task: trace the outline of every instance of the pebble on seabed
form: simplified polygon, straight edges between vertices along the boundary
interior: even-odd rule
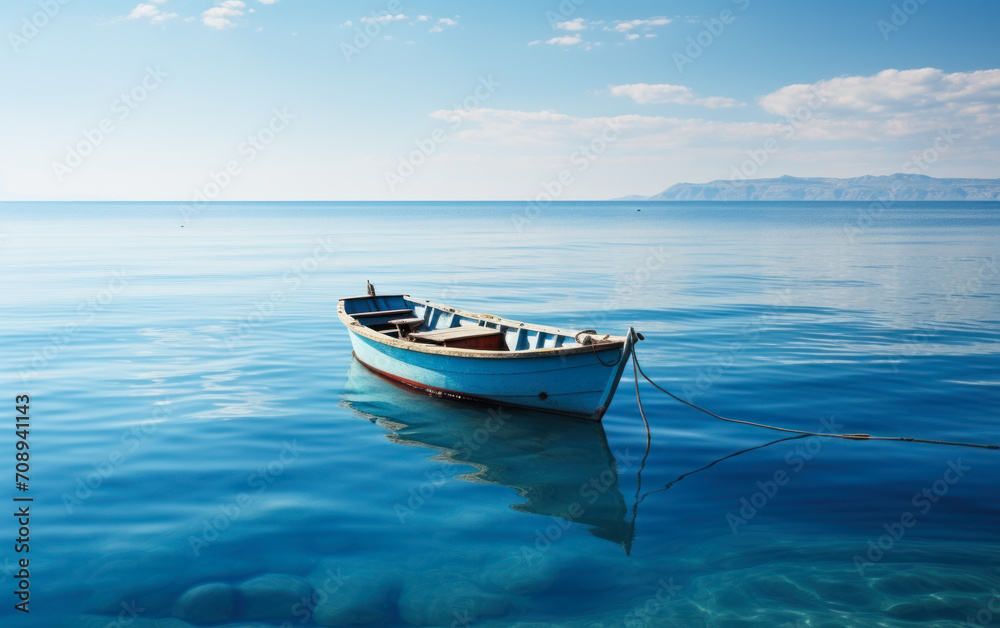
[[[322,561],[306,579],[316,591],[316,606],[313,612],[313,621],[322,626],[341,626],[370,624],[383,620],[390,614],[393,594],[400,587],[398,574],[384,570],[373,570],[369,564],[353,564],[342,559],[331,558]]]
[[[174,608],[174,615],[180,618],[195,624],[215,624],[232,618],[235,612],[238,598],[236,590],[230,584],[220,583],[209,583],[196,586],[189,589],[179,598]]]
[[[557,563],[543,555],[531,561],[518,553],[495,561],[485,560],[487,568],[478,570],[464,561],[444,568],[430,569],[431,564],[410,565],[402,569],[387,568],[378,562],[337,557],[323,559],[306,578],[289,574],[269,573],[253,577],[236,586],[222,582],[200,583],[186,590],[172,605],[174,617],[162,619],[137,618],[133,628],[183,628],[208,625],[232,628],[252,628],[254,620],[301,619],[311,612],[311,622],[321,626],[341,626],[378,624],[396,615],[397,605],[399,616],[408,623],[421,626],[450,625],[457,615],[470,623],[507,614],[513,605],[508,595],[520,596],[544,591],[552,585],[558,573]]]
[[[313,589],[304,578],[288,574],[271,573],[255,577],[240,584],[237,588],[243,600],[243,619],[296,619],[296,609],[300,612],[309,607],[312,601]]]
[[[177,574],[183,567],[183,561],[175,555],[162,552],[123,552],[87,565],[88,574],[83,579],[91,593],[88,602],[89,609],[98,613],[115,614],[121,611],[121,604],[135,601],[149,613],[169,613],[173,602],[171,586]]]
[[[195,628],[194,625],[177,618],[159,618],[127,617],[128,628]],[[126,625],[115,618],[110,618],[106,616],[83,616],[76,623],[72,624],[73,628],[106,628]],[[239,623],[213,624],[211,628],[275,628],[273,624],[237,622]]]
[[[192,624],[176,618],[160,618],[126,617],[129,628],[194,628]],[[108,626],[122,625],[118,618],[105,615],[84,615],[72,624],[73,628],[108,628]],[[228,628],[224,626],[217,626],[213,628]]]

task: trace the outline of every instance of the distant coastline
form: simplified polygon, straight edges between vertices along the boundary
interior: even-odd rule
[[[717,180],[701,184],[679,183],[654,196],[629,195],[611,200],[630,201],[995,201],[1000,200],[1000,179],[940,178],[910,174],[895,174],[886,176],[866,176],[850,178],[804,178],[788,176],[767,179]]]

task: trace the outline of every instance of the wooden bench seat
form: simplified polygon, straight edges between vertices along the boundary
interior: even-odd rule
[[[367,312],[362,312],[351,314],[356,320],[361,321],[372,319],[376,319],[387,318],[385,320],[408,317],[415,317],[416,315],[412,309],[398,309],[396,310],[391,310]]]
[[[396,330],[401,328],[396,323],[397,320],[418,320],[422,323],[423,319],[418,318],[412,309],[398,309],[394,310],[389,310],[369,312],[362,312],[351,315],[360,323],[376,331]],[[413,325],[408,325],[407,329],[413,328]]]
[[[425,322],[423,318],[417,317],[411,317],[407,318],[395,319],[388,321],[389,324],[394,325],[398,335],[396,337],[405,339],[409,337],[409,335],[423,326]]]
[[[505,345],[502,331],[496,328],[473,326],[461,326],[422,332],[409,333],[409,339],[418,342],[423,342],[455,348],[462,348],[486,350],[504,350]]]
[[[417,317],[411,317],[409,318],[395,319],[388,321],[391,324],[398,325],[396,326],[403,325],[416,326],[420,325],[424,323],[424,319]]]

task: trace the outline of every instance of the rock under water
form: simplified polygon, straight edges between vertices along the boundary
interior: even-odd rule
[[[248,580],[239,585],[238,589],[243,600],[243,609],[242,616],[247,619],[293,619],[311,605],[313,593],[311,585],[303,578],[289,574],[269,573]]]
[[[235,614],[238,598],[237,592],[231,585],[224,583],[207,583],[190,588],[179,598],[174,608],[174,615],[189,622],[197,624],[216,624],[231,619]]]

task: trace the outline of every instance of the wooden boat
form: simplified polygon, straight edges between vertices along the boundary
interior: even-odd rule
[[[436,395],[530,409],[600,421],[612,399],[635,342],[642,337],[630,327],[625,336],[600,335],[592,330],[573,332],[552,327],[528,324],[487,314],[474,313],[404,295],[375,295],[370,287],[368,296],[341,298],[338,304],[338,316],[348,329],[355,357],[367,368],[384,377]]]

